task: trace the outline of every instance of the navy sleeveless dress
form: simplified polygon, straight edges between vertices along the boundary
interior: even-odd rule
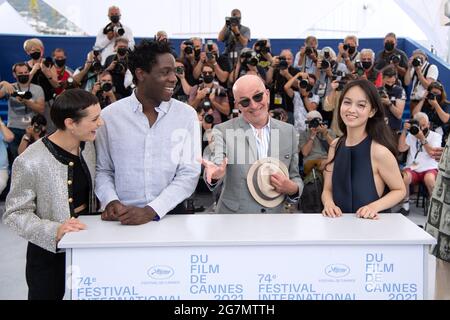
[[[345,141],[342,141],[336,152],[332,177],[332,191],[334,203],[341,209],[343,213],[355,213],[358,209],[379,199],[375,184],[370,155],[372,140],[368,135],[362,142],[355,146],[349,147],[345,145]]]

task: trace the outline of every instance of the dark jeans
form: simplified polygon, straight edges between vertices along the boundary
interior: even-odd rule
[[[26,273],[26,279],[29,290],[28,295],[28,300],[62,300],[65,292],[65,253],[53,253],[29,242],[27,250]]]

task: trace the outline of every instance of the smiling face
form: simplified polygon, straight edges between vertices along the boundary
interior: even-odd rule
[[[374,111],[368,98],[362,88],[358,86],[354,86],[347,91],[343,99],[342,103],[340,107],[340,115],[345,125],[349,128],[355,128],[363,126],[365,127],[368,121],[368,119],[374,115]]]
[[[235,84],[234,93],[235,100],[238,105],[244,119],[255,127],[262,127],[267,124],[269,117],[269,91],[265,88],[264,84],[259,77],[251,75],[245,76],[238,79]],[[245,108],[244,105],[248,105]]]
[[[77,122],[75,122],[71,119],[66,119],[66,127],[73,135],[78,141],[94,141],[96,136],[96,130],[105,123],[100,116],[101,108],[99,104],[94,104],[83,110],[84,116]]]
[[[164,101],[169,101],[171,98],[178,79],[175,74],[175,60],[172,54],[168,53],[157,55],[156,62],[152,67],[150,73],[140,68],[137,68],[135,73],[138,80],[137,88],[149,100],[156,102],[158,104]]]

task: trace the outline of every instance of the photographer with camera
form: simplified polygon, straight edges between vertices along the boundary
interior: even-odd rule
[[[1,87],[0,94],[0,98],[6,97],[8,100],[8,127],[14,134],[14,140],[9,145],[11,156],[11,163],[19,155],[17,150],[27,127],[30,126],[32,117],[37,113],[44,114],[45,106],[45,102],[44,93],[41,87],[30,82],[30,74],[28,66],[24,61],[13,65],[12,70],[13,77],[18,81],[16,83],[10,84],[5,81],[0,82]]]
[[[217,44],[212,41],[213,40],[208,40],[204,47],[204,51],[200,53],[200,58],[194,69],[193,74],[195,79],[198,80],[202,73],[203,66],[206,65],[210,66],[214,71],[215,75],[219,82],[221,86],[226,87],[228,78],[231,71],[231,66],[227,57],[223,55],[219,55],[219,50]]]
[[[439,75],[439,71],[436,65],[429,63],[427,54],[421,49],[416,49],[409,60],[408,65],[408,69],[405,75],[404,79],[404,83],[407,87],[411,84],[410,103],[410,110],[414,110],[423,97],[425,92],[431,83],[437,80]]]
[[[193,37],[180,43],[180,58],[184,65],[185,69],[185,77],[190,86],[196,85],[200,82],[195,78],[194,74],[194,70],[198,63],[200,59],[201,52],[202,46],[202,40],[197,37]]]
[[[369,48],[365,48],[360,51],[359,60],[355,60],[355,69],[353,73],[359,78],[365,79],[371,81],[377,87],[382,87],[382,73],[375,70],[374,65],[375,58],[375,54],[373,50]]]
[[[132,75],[128,68],[128,55],[129,51],[128,40],[125,38],[117,38],[115,46],[115,53],[107,57],[105,64],[105,70],[110,72],[112,76],[113,80],[113,84],[115,88],[115,92],[117,99],[119,99],[130,96],[132,91],[131,84],[132,86]]]
[[[190,84],[187,81],[185,75],[185,67],[181,59],[176,59],[175,62],[175,74],[178,80],[178,81],[174,89],[173,98],[185,103],[188,104],[188,101],[192,86],[191,88]]]
[[[419,112],[414,116],[414,120],[410,120],[405,123],[399,140],[398,151],[403,152],[408,151],[408,155],[405,167],[403,171],[403,180],[406,187],[407,194],[403,201],[400,212],[405,215],[409,215],[409,188],[410,184],[416,184],[423,182],[426,186],[429,195],[431,195],[434,187],[438,170],[438,162],[432,156],[435,148],[441,146],[442,139],[441,135],[429,129],[430,125],[428,117],[425,113]]]
[[[274,56],[271,64],[266,75],[267,85],[270,86],[270,109],[278,108],[282,108],[287,111],[289,118],[288,122],[294,125],[294,115],[293,117],[294,108],[292,96],[287,95],[284,89],[287,82],[298,73],[298,69],[293,67],[293,62],[294,58],[290,49],[283,49],[279,56]],[[295,86],[298,83],[294,83]]]
[[[209,109],[213,109],[214,124],[222,123],[222,116],[225,120],[230,112],[230,107],[226,90],[214,81],[215,75],[214,70],[208,65],[204,65],[202,69],[202,74],[203,84],[192,86],[189,99],[189,103],[194,109],[203,108],[206,113]]]
[[[27,127],[26,132],[23,136],[21,140],[20,144],[18,148],[18,153],[19,155],[23,153],[27,147],[46,135],[46,128],[47,122],[44,116],[40,115],[41,114],[36,114],[31,121],[31,126]]]
[[[59,84],[59,88],[55,88],[55,92],[56,96],[62,93],[65,89],[69,89],[74,88],[79,86],[74,80],[72,76],[73,74],[73,70],[66,66],[66,57],[65,50],[61,48],[57,48],[53,50],[52,55],[54,66],[56,70],[57,78]]]
[[[271,53],[271,46],[270,39],[259,39],[254,43],[253,48],[253,49],[257,54],[257,56],[259,61],[258,66],[264,68],[266,72],[267,72],[272,62],[273,58],[272,54]]]
[[[266,73],[264,69],[258,65],[259,62],[257,53],[249,48],[243,48],[240,55],[239,59],[236,64],[235,67],[231,72],[229,78],[229,88],[236,82],[238,78],[242,77],[244,75],[256,75],[261,78],[261,79],[266,84]]]
[[[355,72],[355,62],[360,59],[360,54],[357,50],[358,46],[358,38],[353,35],[349,35],[344,39],[344,43],[339,43],[338,47],[338,51],[337,62],[341,62],[345,64],[350,72]]]
[[[99,75],[98,80],[94,86],[92,90],[92,94],[96,96],[100,103],[101,110],[112,103],[117,101],[114,90],[113,78],[110,72],[105,70]]]
[[[114,53],[115,49],[116,41],[119,38],[125,38],[128,40],[129,48],[133,49],[135,45],[134,37],[130,28],[124,25],[120,22],[121,14],[120,9],[115,6],[111,6],[108,10],[108,17],[111,22],[107,24],[104,28],[100,29],[100,30],[96,38],[95,47],[99,47],[101,51],[103,59],[102,58],[101,62],[103,66],[106,62],[107,57]]]
[[[408,66],[408,58],[405,52],[397,48],[397,36],[393,33],[388,33],[384,39],[384,50],[377,53],[375,60],[375,70],[382,72],[383,69],[390,64],[394,66],[399,76],[399,79],[404,87],[404,77],[406,73]]]
[[[55,92],[55,88],[59,88],[60,85],[57,79],[57,74],[51,57],[44,58],[45,49],[42,41],[36,38],[25,40],[24,45],[24,50],[31,59],[27,63],[30,73],[31,83],[35,84],[41,87],[44,92],[45,98],[45,107],[44,116],[46,117],[48,124],[48,131],[53,132],[56,128],[50,118],[50,110],[53,103]]]
[[[317,66],[315,74],[317,81],[316,85],[315,92],[322,100],[331,92],[331,84],[334,75],[342,75],[350,73],[344,63],[338,63],[336,60],[336,54],[334,50],[330,47],[324,47],[321,52],[317,61]]]
[[[306,120],[307,130],[300,132],[299,141],[299,149],[303,156],[304,172],[306,176],[315,168],[320,171],[323,171],[327,159],[329,146],[335,138],[332,130],[328,129],[327,125],[323,123],[322,115],[317,111],[311,111],[307,113]]]
[[[248,27],[241,25],[241,12],[237,9],[233,9],[231,13],[231,17],[225,17],[225,24],[219,33],[218,37],[218,41],[225,43],[225,51],[222,53],[227,56],[233,68],[237,61],[239,56],[243,48],[247,46],[247,45],[250,40],[250,30]]]
[[[284,86],[284,90],[288,97],[292,98],[293,104],[293,108],[294,126],[298,132],[305,131],[307,126],[305,124],[307,113],[311,111],[317,110],[320,98],[312,92],[315,85],[315,76],[306,74],[307,73],[298,72],[295,76],[290,79]]]
[[[442,146],[444,146],[450,131],[450,103],[447,99],[446,93],[443,85],[439,82],[435,81],[430,84],[424,93],[422,98],[413,110],[411,110],[411,115],[413,116],[419,112],[426,113],[430,121],[430,125],[432,130],[442,135]]]
[[[91,92],[96,82],[97,82],[98,74],[103,71],[103,67],[101,63],[101,56],[99,47],[94,47],[93,50],[88,53],[84,66],[76,69],[73,74],[73,78],[75,83],[79,84],[79,87],[87,91]]]
[[[294,66],[300,69],[300,71],[305,72],[309,74],[315,74],[316,70],[316,65],[319,54],[318,53],[318,41],[316,37],[312,36],[308,36],[305,40],[304,44],[297,53],[294,59]]]
[[[383,86],[379,90],[381,101],[385,109],[385,115],[388,121],[388,125],[396,135],[401,129],[402,122],[402,118],[405,106],[406,100],[406,95],[405,91],[402,86],[397,85],[397,73],[395,69],[391,67],[383,69],[382,76],[382,82]]]

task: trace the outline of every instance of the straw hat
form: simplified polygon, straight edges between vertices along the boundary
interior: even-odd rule
[[[276,173],[280,173],[288,177],[289,177],[288,167],[278,159],[268,157],[257,161],[249,169],[247,177],[247,185],[251,194],[256,201],[263,206],[269,208],[273,208],[278,206],[284,201],[285,195],[278,193],[270,183],[270,176]]]

